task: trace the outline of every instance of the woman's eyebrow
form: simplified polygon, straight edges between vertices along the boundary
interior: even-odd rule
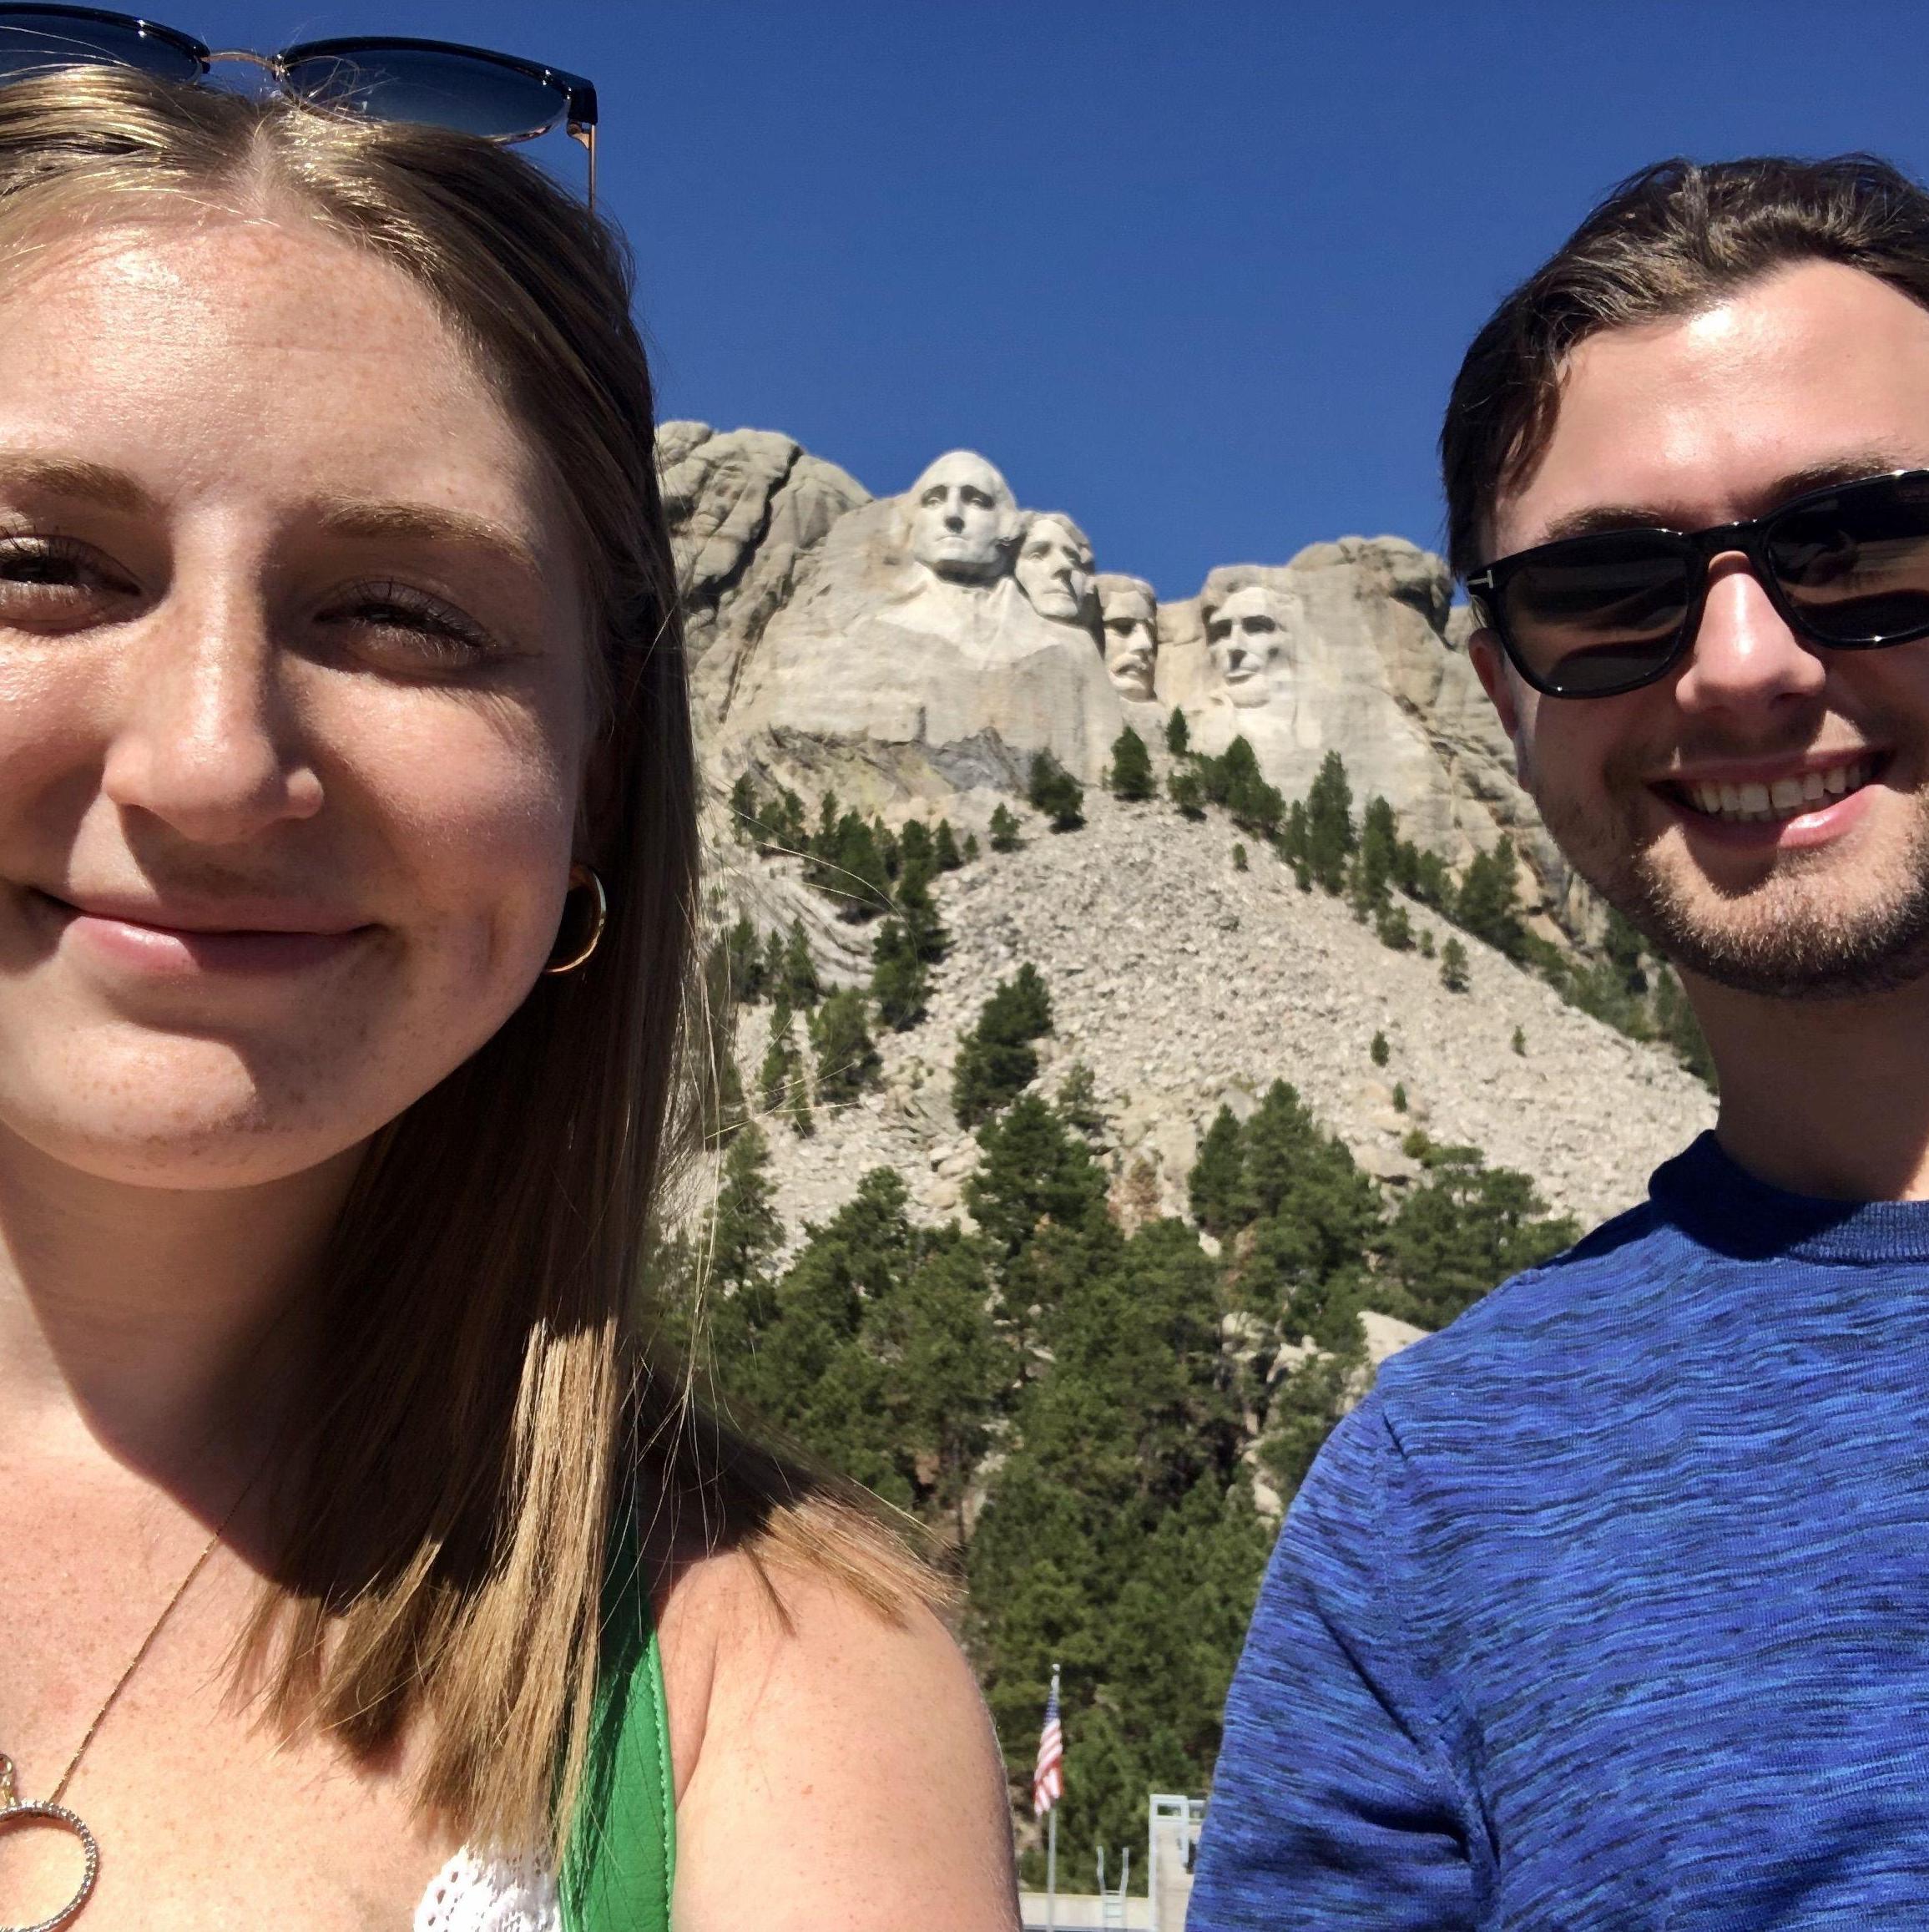
[[[540,572],[541,565],[528,540],[506,525],[475,513],[419,503],[338,499],[322,504],[321,527],[330,534],[350,538],[419,542],[498,552],[516,565],[534,574]]]
[[[0,450],[0,490],[23,490],[88,502],[119,512],[138,513],[150,508],[152,499],[129,475],[109,467],[82,460]]]

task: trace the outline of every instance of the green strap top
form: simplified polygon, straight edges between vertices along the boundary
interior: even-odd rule
[[[648,1595],[633,1544],[621,1540],[605,1591],[603,1636],[583,1789],[564,1859],[559,1887],[563,1932],[669,1932],[674,1864],[674,1788],[660,1651]]]

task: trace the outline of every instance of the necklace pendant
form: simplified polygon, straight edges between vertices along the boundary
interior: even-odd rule
[[[49,1917],[22,1926],[0,1925],[0,1932],[59,1932],[78,1915],[91,1897],[99,1871],[98,1846],[90,1829],[78,1815],[59,1804],[21,1802],[16,1795],[13,1763],[0,1754],[0,1833],[25,1825],[52,1826],[67,1831],[79,1841],[83,1853],[84,1871],[78,1888],[68,1903]]]

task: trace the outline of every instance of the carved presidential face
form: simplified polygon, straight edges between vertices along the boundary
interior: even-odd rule
[[[1018,516],[1014,497],[1000,473],[985,458],[968,452],[952,452],[936,460],[919,478],[911,490],[911,550],[916,559],[941,577],[957,581],[982,582],[1002,574],[1006,568]]]
[[[1278,601],[1263,587],[1254,585],[1235,592],[1209,614],[1207,627],[1208,650],[1233,704],[1243,708],[1263,706],[1275,695],[1280,673],[1287,670],[1286,644]]]
[[[1054,513],[1033,518],[1022,542],[1013,572],[1030,602],[1043,616],[1062,621],[1078,621],[1083,614],[1093,591],[1093,554],[1085,537],[1069,519]]]
[[[1153,698],[1156,647],[1156,598],[1150,584],[1130,579],[1101,584],[1102,617],[1106,668],[1112,681],[1122,696],[1140,701]]]

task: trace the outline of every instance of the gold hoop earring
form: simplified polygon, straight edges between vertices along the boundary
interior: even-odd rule
[[[577,948],[564,958],[551,959],[543,969],[546,974],[557,975],[568,974],[583,966],[595,952],[603,936],[608,921],[608,899],[602,883],[594,868],[579,862],[570,868],[568,897],[573,898],[579,889],[587,888],[591,896],[591,912],[587,936]]]

